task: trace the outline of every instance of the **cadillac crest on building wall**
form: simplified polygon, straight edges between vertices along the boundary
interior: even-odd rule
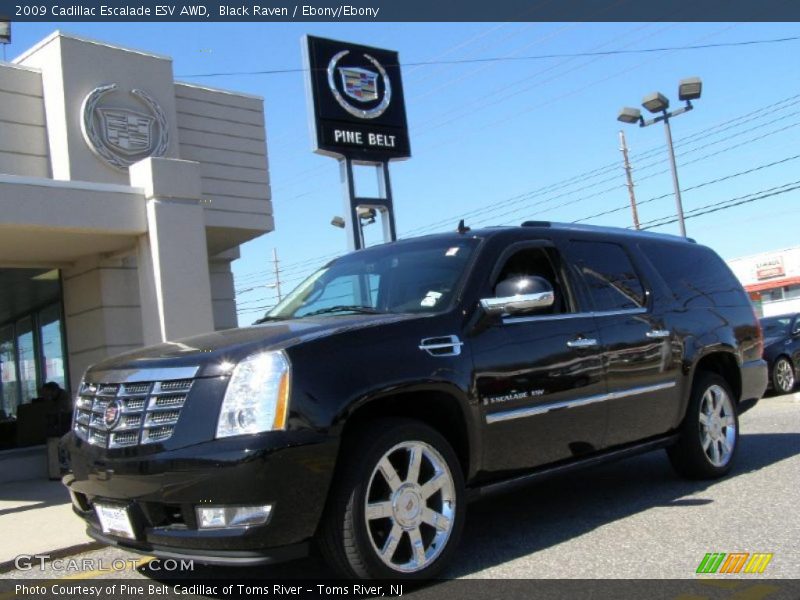
[[[118,85],[113,83],[100,86],[91,91],[83,101],[81,127],[84,139],[92,151],[102,160],[113,167],[124,170],[134,163],[151,156],[158,157],[164,155],[169,145],[169,130],[166,116],[157,101],[148,93],[140,89],[133,89],[129,92],[147,109],[147,113],[135,111],[126,108],[111,106],[104,103],[108,96],[118,90]]]

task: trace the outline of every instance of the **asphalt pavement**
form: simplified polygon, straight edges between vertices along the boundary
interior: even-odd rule
[[[733,472],[724,479],[712,482],[683,481],[672,471],[664,452],[660,451],[540,483],[508,495],[495,497],[471,505],[459,553],[445,576],[451,578],[506,579],[576,578],[585,579],[626,579],[695,578],[696,569],[707,552],[773,553],[764,575],[772,579],[800,579],[800,394],[768,397],[740,418],[740,444]],[[72,557],[81,562],[84,558],[101,559],[106,567],[116,559],[126,560],[131,567],[124,571],[64,572],[48,568],[4,572],[0,578],[33,579],[121,578],[160,581],[165,572],[152,570],[141,556],[107,548]],[[327,578],[333,576],[320,559],[312,558],[277,566],[250,569],[195,566],[192,577],[236,579],[259,578]]]

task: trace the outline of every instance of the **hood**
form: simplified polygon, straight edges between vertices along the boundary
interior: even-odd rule
[[[306,318],[266,323],[254,326],[213,332],[143,348],[106,359],[91,366],[89,371],[122,370],[174,367],[191,367],[200,366],[197,377],[212,377],[228,373],[219,365],[235,363],[250,354],[263,350],[276,350],[286,348],[315,339],[361,329],[425,317],[429,315],[386,314],[382,315],[348,315]]]

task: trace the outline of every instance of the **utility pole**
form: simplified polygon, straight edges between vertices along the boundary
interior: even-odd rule
[[[276,248],[273,248],[273,255],[274,277],[274,285],[269,287],[275,287],[278,302],[281,302],[282,298],[280,276],[279,261]]]
[[[632,175],[632,170],[629,159],[628,148],[624,133],[621,129],[619,132],[620,144],[620,151],[623,153],[624,167],[626,175],[632,214],[634,227],[637,230],[641,229],[639,221]]]

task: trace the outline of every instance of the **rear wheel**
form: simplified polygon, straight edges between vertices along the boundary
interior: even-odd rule
[[[738,418],[732,393],[726,380],[717,374],[705,372],[697,374],[686,416],[682,425],[678,442],[667,451],[671,462],[676,471],[683,476],[694,479],[707,479],[721,477],[729,471],[738,445]]]
[[[328,505],[319,536],[320,548],[330,564],[346,577],[408,579],[430,578],[445,566],[457,545],[463,525],[465,507],[463,478],[457,457],[448,442],[437,432],[423,423],[406,419],[391,419],[368,424],[370,431],[349,448]]]
[[[777,359],[773,367],[772,378],[773,387],[777,393],[783,394],[787,394],[793,391],[796,382],[794,369],[789,359],[782,356]]]

